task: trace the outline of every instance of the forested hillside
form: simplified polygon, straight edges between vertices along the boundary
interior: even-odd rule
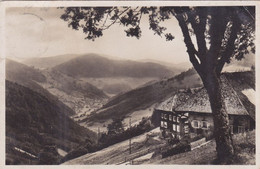
[[[91,145],[96,137],[94,132],[80,126],[67,116],[68,113],[42,95],[30,89],[9,81],[6,81],[6,154],[7,152],[6,161],[7,164],[58,164],[62,156],[58,153],[58,149],[68,152],[83,144],[87,144]]]

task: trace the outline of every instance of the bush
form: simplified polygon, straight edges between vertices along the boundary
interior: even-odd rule
[[[177,143],[176,146],[173,147],[163,152],[162,153],[162,158],[163,158],[177,154],[185,152],[192,150],[191,149],[190,145],[186,142],[179,142],[181,143]]]
[[[236,164],[248,164],[252,165],[255,164],[256,160],[255,156],[256,152],[255,139],[255,131],[251,131],[243,134],[235,134],[233,137],[233,141],[235,153],[235,158],[234,156],[233,163]]]
[[[88,153],[89,152],[88,149],[87,149],[84,147],[80,147],[75,150],[73,150],[66,155],[61,161],[62,162],[63,162],[76,158]]]
[[[189,140],[191,141],[189,142],[193,142],[201,139],[205,136],[201,134],[200,134],[198,135],[197,135]]]
[[[48,152],[43,152],[39,153],[39,164],[42,165],[51,165],[58,164],[60,160],[60,158],[56,155],[52,154],[54,153]]]
[[[149,131],[154,128],[152,124],[151,123],[149,118],[143,118],[141,122],[139,124],[127,129],[128,130],[123,131],[119,133],[115,133],[111,134],[111,132],[106,134],[104,132],[102,135],[99,140],[100,144],[101,147],[104,148],[117,143],[131,138],[142,134],[148,131]]]

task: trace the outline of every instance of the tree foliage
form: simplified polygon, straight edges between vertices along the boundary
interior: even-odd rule
[[[120,133],[124,131],[124,127],[122,121],[124,119],[120,118],[114,118],[111,124],[108,124],[107,129],[109,134],[115,134]]]
[[[86,39],[93,40],[102,36],[105,30],[116,24],[122,25],[126,28],[125,32],[127,36],[136,37],[138,40],[141,36],[142,32],[140,27],[140,23],[143,15],[148,15],[149,21],[149,28],[157,35],[164,36],[166,40],[170,41],[174,39],[172,33],[168,32],[166,27],[161,26],[160,23],[173,18],[177,19],[184,35],[184,41],[187,47],[187,51],[191,61],[196,70],[202,75],[204,64],[207,64],[207,54],[214,53],[214,60],[217,60],[217,72],[220,73],[225,63],[229,63],[232,57],[233,57],[239,60],[251,51],[254,53],[255,49],[254,39],[255,21],[254,23],[255,8],[250,6],[220,7],[134,7],[126,6],[124,7],[70,7],[66,8],[64,14],[60,17],[64,20],[68,22],[68,26],[76,30],[82,29],[82,30],[86,35]],[[191,37],[192,35],[195,36],[197,43],[197,47],[195,47]]]

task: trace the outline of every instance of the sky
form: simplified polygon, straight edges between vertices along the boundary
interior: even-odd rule
[[[133,60],[145,60],[149,59],[178,64],[178,63],[189,62],[182,34],[177,22],[174,18],[162,24],[167,27],[167,31],[172,33],[176,38],[172,41],[166,41],[165,38],[154,34],[153,30],[149,30],[148,17],[143,17],[140,26],[142,30],[142,37],[138,40],[133,37],[127,37],[124,31],[124,27],[119,25],[114,25],[107,30],[103,32],[104,35],[94,41],[86,40],[84,33],[80,30],[77,31],[67,26],[67,22],[63,21],[60,17],[64,9],[50,8],[39,8],[21,7],[19,8],[8,8],[6,11],[6,34],[6,56],[11,59],[20,60],[36,57],[47,57],[68,54],[79,54],[94,53],[107,55],[112,57]]]

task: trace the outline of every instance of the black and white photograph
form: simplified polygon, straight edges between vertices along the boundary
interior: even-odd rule
[[[257,157],[256,133],[257,87],[256,79],[257,71],[257,43],[256,39],[257,21],[256,4],[247,4],[217,5],[181,4],[160,3],[144,3],[117,5],[113,3],[93,5],[62,5],[48,6],[44,5],[6,6],[4,14],[5,84],[5,117],[4,122],[5,166],[30,165],[195,165],[246,165],[255,166]]]

